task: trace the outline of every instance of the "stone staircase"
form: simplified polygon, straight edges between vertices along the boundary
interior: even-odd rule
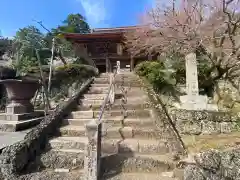
[[[103,116],[102,151],[101,169],[103,176],[103,180],[108,179],[143,180],[148,179],[174,180],[173,171],[175,164],[173,157],[173,153],[170,142],[166,137],[170,136],[164,130],[164,122],[159,122],[162,128],[156,127],[153,111],[149,106],[148,99],[137,78],[133,73],[118,74],[116,77],[116,83],[118,87],[116,90],[116,99],[114,104],[106,110]],[[94,118],[97,118],[100,112],[100,108],[107,94],[109,83],[107,74],[101,74],[100,77],[96,78],[89,90],[80,101],[80,105],[63,120],[62,125],[55,137],[50,140],[45,152],[37,159],[38,168],[43,171],[30,175],[31,178],[23,177],[27,179],[65,179],[73,180],[78,179],[83,179],[84,157],[84,149],[88,139],[85,135],[85,124]],[[121,100],[123,94],[120,88],[125,86],[127,102],[123,105]],[[123,106],[126,111],[126,116],[123,115]]]

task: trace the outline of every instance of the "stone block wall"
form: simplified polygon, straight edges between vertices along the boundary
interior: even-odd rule
[[[238,120],[239,120],[238,116],[231,113],[225,112],[221,112],[199,111],[194,111],[178,109],[176,109],[171,111],[171,116],[174,123],[176,127],[180,134],[193,135],[208,134],[212,134],[229,133],[235,131],[238,124]]]
[[[237,112],[240,110],[240,90],[239,92],[240,83],[239,79],[235,79],[234,82],[235,86],[233,86],[233,84],[226,80],[225,81],[223,80],[218,81],[217,87],[215,87],[214,100],[215,103],[217,103],[220,109],[230,109]]]
[[[62,105],[56,107],[56,109],[48,116],[42,120],[40,124],[34,128],[29,132],[28,132],[23,141],[17,143],[7,147],[3,149],[0,155],[0,166],[1,170],[0,175],[0,179],[5,179],[9,180],[16,179],[17,177],[28,164],[36,158],[41,152],[44,149],[49,137],[54,134],[54,133],[61,124],[62,119],[71,112],[74,107],[76,106],[81,95],[86,91],[93,80],[92,78],[86,82],[75,95]]]
[[[184,170],[184,180],[240,180],[240,149],[231,149],[233,150],[223,151],[211,150],[198,154],[194,156],[194,162],[186,166]]]

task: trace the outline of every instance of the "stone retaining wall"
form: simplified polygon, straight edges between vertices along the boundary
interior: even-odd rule
[[[180,135],[175,127],[169,114],[167,109],[162,100],[153,89],[151,85],[146,79],[142,78],[140,78],[141,85],[147,93],[149,100],[149,107],[151,107],[151,114],[154,119],[155,119],[156,127],[156,131],[160,130],[162,133],[162,129],[164,129],[165,137],[164,138],[168,139],[168,145],[170,148],[172,152],[179,154],[184,154],[186,150],[184,143],[182,140]],[[160,133],[162,138],[163,138],[163,134],[161,133]]]
[[[48,140],[48,137],[52,135],[61,124],[61,120],[76,106],[81,95],[86,91],[93,80],[93,78],[91,78],[81,87],[78,93],[61,106],[57,106],[55,110],[48,116],[37,126],[30,131],[26,136],[23,141],[7,147],[3,149],[0,155],[0,169],[1,167],[0,179],[3,179],[3,177],[8,180],[16,179],[19,174],[26,166],[30,162],[34,160],[36,156],[40,154],[41,150],[45,148]]]
[[[197,111],[183,110],[177,109],[171,111],[171,116],[176,127],[180,134],[196,135],[205,134],[212,134],[229,133],[235,131],[238,124],[238,120],[239,120],[238,116],[230,113],[224,112],[219,112],[201,111]]]
[[[210,150],[206,152],[204,152],[194,156],[194,163],[192,163],[186,166],[184,170],[184,180],[240,180],[240,149],[231,149],[233,150],[224,151]]]

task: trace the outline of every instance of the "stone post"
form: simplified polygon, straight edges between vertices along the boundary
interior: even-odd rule
[[[97,124],[96,120],[92,120],[87,124],[86,125],[86,133],[88,138],[88,142],[85,147],[85,151],[84,170],[85,180],[99,180],[100,178],[100,168],[101,148],[101,124]]]
[[[115,100],[115,91],[114,76],[112,72],[110,75],[110,84],[112,84],[113,82],[112,89],[111,87],[109,98],[110,104],[113,104]]]
[[[120,61],[117,61],[117,74],[121,73],[120,72]]]

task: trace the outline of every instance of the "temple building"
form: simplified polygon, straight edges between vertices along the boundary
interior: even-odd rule
[[[99,69],[99,72],[112,72],[115,67],[116,67],[117,61],[120,61],[120,68],[123,69],[128,68],[132,71],[138,62],[149,59],[146,57],[132,57],[130,53],[127,50],[124,45],[124,32],[134,30],[138,27],[136,26],[127,26],[129,27],[107,28],[103,28],[93,29],[91,33],[84,34],[70,33],[64,33],[65,38],[69,41],[74,45],[75,51],[77,56],[82,57],[90,62]]]

